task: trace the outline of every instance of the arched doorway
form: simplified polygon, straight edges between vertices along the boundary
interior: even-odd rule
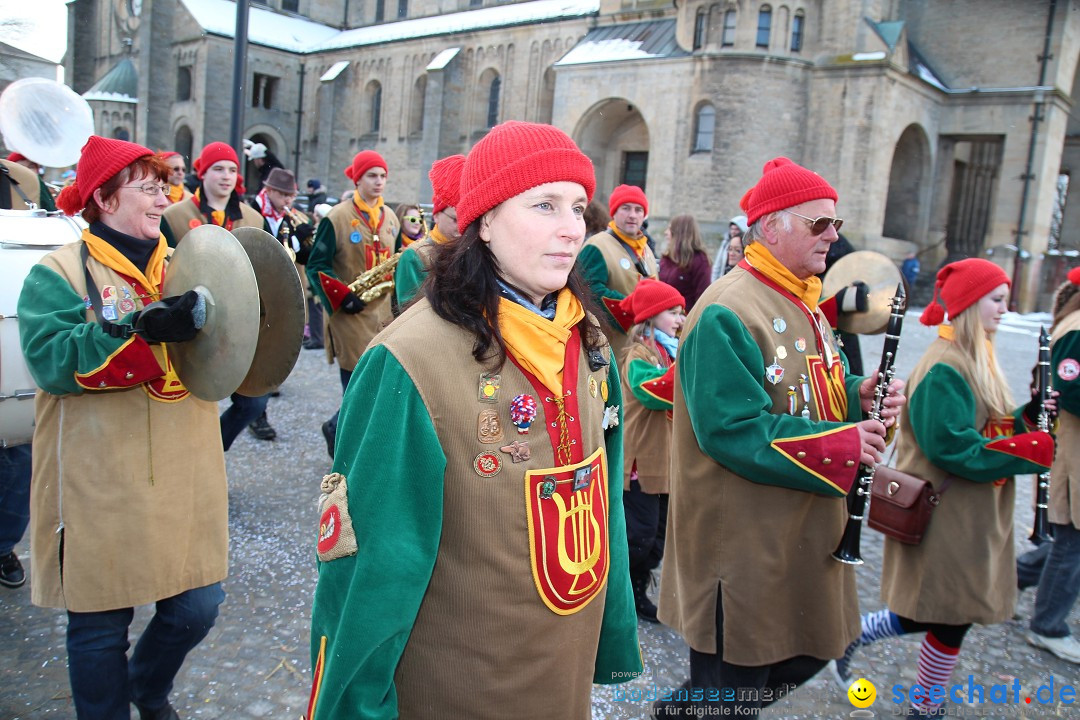
[[[175,132],[174,139],[173,150],[181,154],[189,165],[193,162],[192,154],[193,150],[193,136],[190,128],[186,125],[181,125]]]
[[[639,110],[628,100],[621,98],[609,98],[598,103],[584,114],[573,134],[575,140],[584,153],[592,159],[596,170],[598,199],[606,200],[613,188],[620,184],[638,185],[647,191],[649,140],[648,128]]]
[[[926,194],[931,188],[930,178],[931,164],[929,141],[924,130],[920,126],[912,124],[905,129],[896,144],[893,157],[882,233],[885,237],[915,242],[925,234],[921,231],[925,222]]]

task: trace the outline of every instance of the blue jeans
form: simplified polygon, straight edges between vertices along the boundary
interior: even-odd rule
[[[1080,592],[1080,531],[1071,524],[1063,525],[1051,523],[1050,527],[1054,539],[1052,543],[1045,543],[1043,547],[1049,546],[1038,582],[1034,614],[1030,623],[1030,629],[1037,634],[1053,638],[1070,636],[1067,618]],[[1023,566],[1025,558],[1038,555],[1041,548],[1018,559],[1018,569]]]
[[[140,638],[129,662],[126,654],[129,647],[128,630],[134,614],[133,608],[88,613],[68,612],[67,643],[70,683],[78,720],[130,720],[130,702],[149,710],[161,709],[167,703],[174,679],[189,651],[199,643],[214,625],[224,593],[219,582],[191,590],[156,602],[156,612]]]
[[[30,515],[29,509],[31,474],[31,446],[29,443],[6,448],[0,448],[0,555],[7,555],[22,538],[28,524]]]
[[[236,437],[253,421],[265,412],[269,398],[269,394],[257,397],[249,397],[234,392],[231,397],[232,404],[222,414],[220,418],[223,448],[227,452]]]

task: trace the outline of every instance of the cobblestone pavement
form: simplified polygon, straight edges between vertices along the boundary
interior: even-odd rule
[[[183,718],[282,718],[296,720],[305,709],[310,683],[308,640],[311,595],[315,581],[314,546],[318,481],[330,466],[319,426],[334,410],[341,396],[337,368],[326,364],[321,351],[303,351],[294,373],[269,405],[269,419],[279,434],[275,442],[260,442],[245,432],[226,456],[229,475],[231,564],[221,616],[208,637],[190,656],[178,678],[171,700]],[[0,719],[74,718],[66,671],[63,612],[31,606],[29,585],[17,590],[0,589]],[[953,680],[966,683],[969,675],[989,693],[993,684],[1021,683],[1020,703],[952,706],[952,712],[970,717],[1080,717],[1070,706],[1040,705],[1033,693],[1041,685],[1077,684],[1078,668],[1025,644],[1023,620],[1015,620],[994,626],[973,628],[966,641]],[[687,648],[669,628],[641,623],[639,630],[647,672],[630,684],[594,688],[594,718],[629,720],[649,717],[649,691],[677,686],[687,678]],[[893,684],[913,684],[921,635],[878,643],[857,654],[852,670],[875,683],[879,697],[871,711],[882,717],[901,707],[891,702]],[[761,713],[766,718],[848,717],[854,708],[824,673]],[[998,336],[998,355],[1019,399],[1037,350],[1031,318],[1013,318]],[[863,534],[864,565],[856,570],[863,611],[882,608],[878,593],[882,549],[881,536],[867,529]],[[905,377],[934,334],[918,324],[914,309],[907,321],[898,360],[899,376]],[[1030,526],[1031,479],[1023,478],[1018,485],[1017,546],[1023,551]],[[863,339],[863,356],[868,368],[877,365],[881,337]],[[1030,590],[1021,596],[1017,616],[1028,619],[1035,598]],[[131,629],[134,638],[150,617],[150,608],[141,608]],[[25,540],[17,549],[32,578],[28,546]],[[1080,635],[1080,606],[1069,617],[1074,634]],[[132,542],[138,542],[138,527],[133,523]]]

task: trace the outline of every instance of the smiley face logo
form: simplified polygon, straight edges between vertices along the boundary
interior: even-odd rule
[[[863,678],[860,678],[852,683],[848,690],[848,698],[852,705],[857,708],[866,708],[872,705],[876,698],[876,688],[872,683]]]

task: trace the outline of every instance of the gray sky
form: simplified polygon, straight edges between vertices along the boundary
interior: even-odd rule
[[[0,40],[26,51],[55,62],[60,61],[66,49],[67,19],[67,8],[64,0],[36,0],[30,3],[23,0],[0,0],[0,18],[24,20],[28,24],[20,30],[14,30],[10,27],[0,27]]]

